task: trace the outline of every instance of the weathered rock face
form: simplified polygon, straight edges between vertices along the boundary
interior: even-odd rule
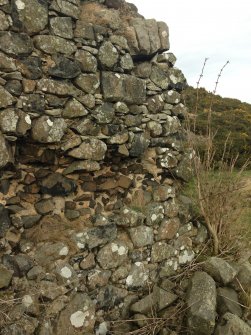
[[[132,318],[136,321],[120,329],[118,333],[127,333],[139,326],[142,319],[151,317],[154,309],[159,317],[168,318],[185,293],[181,288],[177,288],[168,277],[176,275],[184,265],[191,261],[207,236],[206,228],[192,220],[187,203],[179,194],[180,184],[188,177],[190,157],[182,124],[187,110],[181,102],[181,92],[187,83],[181,71],[174,67],[176,59],[169,51],[168,28],[165,23],[144,19],[133,5],[121,0],[47,0],[0,0],[0,267],[0,298],[15,302],[13,306],[4,303],[9,309],[0,313],[0,332],[4,334],[37,335],[69,334],[103,335],[116,332],[112,321]],[[215,314],[215,294],[214,280],[204,276],[209,285],[204,290],[210,305],[191,310],[192,326],[199,324],[201,333],[206,335],[205,326],[211,331]],[[227,264],[227,274],[214,264],[211,275],[225,286],[231,284],[236,272]],[[224,308],[218,313],[240,313],[224,299]],[[203,292],[204,286],[197,283],[200,278],[193,278],[193,291]],[[242,283],[250,283],[245,271],[238,275]],[[194,316],[198,311],[199,319]]]

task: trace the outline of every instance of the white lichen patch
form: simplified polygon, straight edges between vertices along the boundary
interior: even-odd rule
[[[85,248],[85,244],[84,244],[80,242],[79,243],[78,241],[77,246],[79,249],[84,249]]]
[[[30,307],[33,303],[33,300],[31,296],[29,295],[24,295],[22,299],[22,303],[26,308]]]
[[[128,286],[132,286],[133,282],[133,277],[134,276],[130,275],[126,278],[126,285]]]
[[[68,255],[69,251],[69,248],[67,246],[63,247],[59,252],[60,257],[61,256],[65,256]]]
[[[31,123],[31,119],[29,115],[26,115],[25,118],[25,122],[30,125]]]
[[[163,31],[161,34],[163,38],[167,37],[168,35],[167,31]]]
[[[72,271],[66,266],[64,267],[60,270],[60,275],[63,277],[67,279],[71,277],[72,275]]]
[[[152,222],[153,221],[156,221],[157,217],[156,213],[155,215],[154,213],[151,217]]]
[[[17,9],[19,10],[23,10],[25,7],[25,3],[24,2],[20,0],[17,0],[15,1]]]
[[[100,322],[98,329],[96,331],[96,335],[106,335],[108,331],[107,325],[106,322],[102,322],[101,324]]]
[[[193,260],[194,256],[194,252],[192,250],[189,254],[187,250],[186,250],[181,254],[179,256],[179,264],[185,264]]]
[[[70,316],[70,321],[73,327],[78,328],[80,328],[84,326],[86,318],[87,317],[89,316],[89,312],[77,311]]]
[[[118,78],[120,78],[120,75],[117,73],[114,75]]]
[[[113,242],[111,246],[112,252],[116,252],[121,256],[126,254],[128,250],[127,249],[126,247],[122,246],[118,246],[118,245],[114,243]]]
[[[46,121],[49,126],[52,127],[53,126],[53,122],[49,119]]]
[[[124,209],[123,213],[126,214],[130,211],[128,209]]]

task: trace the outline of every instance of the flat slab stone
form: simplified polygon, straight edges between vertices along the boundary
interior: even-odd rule
[[[33,43],[31,39],[27,34],[23,33],[17,33],[4,31],[0,31],[0,49],[4,52],[9,55],[18,56],[26,56],[32,53],[33,49]]]
[[[63,38],[57,36],[43,35],[38,35],[33,38],[34,44],[38,49],[46,53],[51,54],[59,53],[66,54],[70,55],[76,51],[76,47],[74,43],[67,40]]]

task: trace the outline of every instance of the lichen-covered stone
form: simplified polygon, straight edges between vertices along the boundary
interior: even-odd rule
[[[59,78],[68,79],[69,79],[77,77],[81,72],[79,64],[75,61],[69,59],[63,56],[57,56],[53,59],[55,63],[51,68],[50,66],[47,73],[53,77]]]
[[[15,71],[16,69],[16,67],[14,59],[10,57],[7,57],[4,53],[0,52],[0,67],[1,71],[10,72]]]
[[[114,118],[115,114],[113,106],[111,103],[105,103],[102,105],[97,107],[92,114],[98,124],[110,124]]]
[[[128,75],[109,72],[102,72],[102,88],[105,99],[109,101],[120,101],[132,104],[140,104],[145,102],[146,96],[146,89],[144,81],[133,76]]]
[[[17,33],[5,31],[1,31],[0,34],[0,50],[11,56],[16,56],[16,55],[21,57],[23,56],[27,56],[32,53],[33,49],[33,44],[31,39],[27,34],[23,33]]]
[[[8,269],[4,266],[1,263],[0,265],[0,289],[5,288],[9,286],[13,275],[13,271],[12,271]]]
[[[140,248],[147,245],[152,245],[154,236],[153,233],[153,229],[149,227],[142,226],[138,226],[140,227],[132,228],[129,230],[130,236],[134,245],[136,248]]]
[[[95,91],[99,88],[100,84],[99,75],[97,74],[80,74],[75,80],[75,84],[82,90],[87,93],[95,93]]]
[[[8,29],[10,25],[10,21],[8,16],[6,15],[1,11],[0,12],[0,30],[6,30]]]
[[[72,19],[69,17],[54,17],[50,19],[50,28],[53,35],[56,35],[63,38],[69,39],[73,38],[73,28]]]
[[[0,87],[0,108],[5,108],[13,104],[15,100],[11,94],[5,89],[1,86]]]
[[[55,94],[56,95],[65,97],[66,96],[73,96],[77,95],[78,91],[72,84],[67,82],[68,81],[59,81],[51,79],[40,79],[37,83],[37,89],[45,93]]]
[[[149,277],[149,271],[145,266],[144,264],[140,262],[136,262],[132,267],[126,279],[126,284],[128,288],[137,288],[141,287],[145,285]]]
[[[42,2],[37,0],[14,0],[13,3],[13,7],[16,9],[12,11],[12,17],[14,24],[18,25],[21,23],[24,30],[29,34],[34,34],[39,32],[43,30],[46,26],[48,22],[48,7],[46,2]]]
[[[43,143],[48,143],[59,142],[62,138],[67,127],[66,123],[65,123],[64,119],[59,118],[55,119],[52,120],[50,117],[46,116],[42,116],[34,121],[32,128],[32,136],[34,140]]]
[[[215,325],[216,311],[216,286],[214,281],[207,273],[203,272],[196,272],[191,279],[187,297],[188,312],[187,313],[187,323],[191,334],[198,335],[208,335],[213,334],[214,329]]]
[[[90,138],[83,141],[81,145],[77,148],[70,151],[68,154],[72,157],[80,159],[85,159],[96,160],[98,161],[104,159],[105,154],[107,150],[107,148],[106,144],[102,141],[94,138]]]
[[[63,111],[62,116],[65,118],[74,118],[84,116],[88,114],[88,112],[80,102],[73,98],[67,102]]]
[[[98,57],[100,62],[104,67],[111,68],[117,63],[119,55],[117,50],[112,43],[108,41],[109,42],[104,42],[104,44],[100,46]]]
[[[67,16],[69,16],[75,19],[78,19],[79,15],[79,4],[80,4],[79,0],[70,1],[66,0],[53,0],[51,5],[50,8],[58,12]]]
[[[76,50],[76,47],[74,43],[65,39],[61,37],[56,36],[44,35],[38,35],[33,38],[33,40],[35,47],[44,52],[49,54],[53,54],[60,53],[69,55],[73,54]]]
[[[156,243],[152,245],[151,258],[152,262],[160,262],[167,259],[171,258],[174,254],[174,250],[172,246],[164,242],[156,242]]]
[[[150,79],[159,87],[164,90],[168,88],[170,81],[168,77],[164,71],[157,65],[154,65],[151,72]]]
[[[128,249],[127,245],[123,242],[118,240],[114,240],[114,241],[101,248],[97,256],[97,260],[100,265],[103,269],[112,269],[117,267],[123,264],[127,259]]]
[[[78,50],[75,55],[75,59],[80,63],[81,70],[84,72],[87,72],[96,73],[97,69],[97,60],[90,52],[83,50]]]

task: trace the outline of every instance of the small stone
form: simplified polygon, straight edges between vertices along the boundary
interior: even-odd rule
[[[40,192],[44,194],[49,194],[53,196],[66,196],[74,192],[77,188],[76,183],[72,180],[66,177],[65,177],[59,173],[52,173],[41,181],[40,186]]]
[[[104,103],[96,108],[93,112],[92,114],[93,116],[96,120],[98,124],[107,124],[112,123],[112,121],[115,115],[113,104],[109,103]]]
[[[244,290],[249,290],[251,286],[251,265],[249,261],[247,261],[242,264],[238,272],[237,278],[240,284]]]
[[[158,230],[157,240],[166,240],[166,239],[170,240],[174,238],[178,231],[180,226],[180,220],[177,218],[172,218],[174,219],[164,220],[163,220]]]
[[[95,267],[96,263],[95,265],[95,258],[93,253],[89,253],[87,257],[86,257],[81,261],[79,265],[82,270],[87,270],[92,268]]]
[[[107,285],[108,285],[110,277],[111,277],[111,271],[107,270],[94,269],[88,273],[88,285],[91,290],[98,289],[96,288],[104,287]]]
[[[116,225],[112,224],[107,224],[105,225],[99,226],[92,228],[90,228],[85,231],[83,231],[76,235],[77,245],[87,245],[89,249],[92,249],[97,247],[98,246],[103,245],[114,240],[117,236],[117,229]]]
[[[217,306],[218,312],[222,315],[228,312],[229,312],[236,315],[240,317],[242,317],[242,309],[239,302],[238,295],[233,289],[226,287],[222,288],[218,288],[217,291]]]
[[[129,230],[130,236],[134,245],[135,248],[140,248],[148,245],[152,245],[154,236],[153,233],[153,229],[149,227],[143,226],[138,226],[140,227],[132,228]]]
[[[100,85],[99,75],[97,74],[80,74],[75,80],[75,84],[82,90],[87,93],[91,93],[92,94],[96,92]]]
[[[21,217],[22,224],[27,230],[27,228],[31,228],[38,223],[41,218],[41,215],[26,215]]]
[[[8,269],[4,266],[1,263],[0,265],[0,289],[5,288],[9,286],[13,275],[13,271],[12,271]]]
[[[152,262],[160,262],[167,259],[171,258],[174,254],[174,248],[170,245],[164,242],[155,242],[157,243],[153,244],[151,254],[151,258]]]
[[[75,172],[78,171],[90,171],[88,172],[96,171],[100,170],[100,164],[97,162],[95,161],[86,160],[82,161],[78,161],[74,162],[67,167],[63,172],[64,175],[70,174]]]
[[[140,262],[136,262],[132,267],[126,279],[126,283],[127,287],[132,288],[139,288],[145,286],[149,278],[149,271],[145,266],[144,264]]]
[[[0,132],[0,168],[5,166],[6,164],[12,160],[10,148],[9,148],[7,143],[1,131]],[[1,232],[1,227],[0,230]],[[1,205],[0,207],[1,209]]]
[[[69,16],[75,19],[78,19],[79,15],[79,0],[75,1],[61,0],[53,0],[51,4],[50,9],[54,10],[64,15]]]
[[[99,50],[98,57],[101,64],[106,68],[111,68],[117,63],[119,55],[117,50],[111,42],[107,41],[102,44]]]
[[[93,25],[90,24],[85,22],[86,21],[78,20],[76,24],[76,27],[74,31],[74,36],[78,38],[82,38],[86,40],[95,40],[94,30],[93,29]]]
[[[11,94],[1,86],[0,87],[0,108],[5,108],[11,105],[15,102],[15,100]]]
[[[102,141],[94,138],[90,138],[83,141],[81,145],[77,148],[72,150],[68,153],[69,156],[80,159],[85,159],[96,160],[98,161],[104,159],[105,154],[107,150],[107,148],[106,144]]]
[[[5,72],[12,72],[16,70],[16,67],[14,59],[11,58],[6,56],[4,53],[0,52],[0,69]]]
[[[71,79],[77,77],[81,72],[79,64],[75,61],[67,58],[61,55],[62,56],[57,56],[53,58],[55,64],[51,67],[50,66],[47,73],[53,77],[67,79]]]
[[[36,141],[37,141],[41,143],[49,143],[60,142],[67,128],[67,126],[63,118],[49,119],[51,118],[47,116],[43,116],[35,120],[32,126],[32,138]]]
[[[164,90],[168,88],[170,81],[167,75],[166,74],[159,66],[155,65],[154,65],[151,72],[150,79],[159,87]]]
[[[224,285],[226,285],[233,281],[236,275],[237,275],[237,271],[228,263],[223,259],[218,257],[212,257],[207,260],[207,261],[203,263],[203,269],[217,281],[223,284]]]
[[[80,102],[73,98],[67,102],[63,111],[62,116],[65,118],[72,118],[84,116],[88,114],[88,112]]]
[[[44,298],[51,300],[53,300],[62,295],[66,293],[66,288],[62,286],[58,286],[56,283],[48,281],[42,280],[39,284],[39,288],[38,292],[39,292],[41,297]]]
[[[0,112],[0,128],[3,133],[16,133],[17,125],[19,117],[18,116],[14,109],[6,109]]]
[[[120,64],[123,69],[126,70],[132,70],[134,66],[134,65],[131,55],[127,53],[128,54],[123,55],[120,60]]]
[[[135,134],[135,135],[132,142],[131,148],[129,152],[130,156],[135,157],[139,157],[143,155],[145,151],[148,147],[149,145],[149,140],[144,136],[146,135],[139,134]]]
[[[72,19],[69,17],[54,17],[50,19],[50,25],[51,33],[60,37],[68,39],[72,39],[73,37],[73,30]]]
[[[108,243],[107,245],[100,249],[97,256],[97,260],[100,265],[103,269],[112,269],[117,267],[121,265],[127,260],[128,248],[126,244],[124,242],[115,240],[115,241]]]
[[[1,11],[0,12],[0,30],[7,30],[9,28],[10,24],[10,23],[7,16]]]
[[[35,208],[38,213],[42,215],[48,214],[49,213],[53,211],[55,207],[55,204],[52,198],[48,199],[45,199],[40,201],[35,204]]]
[[[75,59],[80,63],[81,70],[84,72],[87,72],[96,73],[97,69],[97,61],[95,57],[89,52],[84,50],[78,50],[75,55]]]

